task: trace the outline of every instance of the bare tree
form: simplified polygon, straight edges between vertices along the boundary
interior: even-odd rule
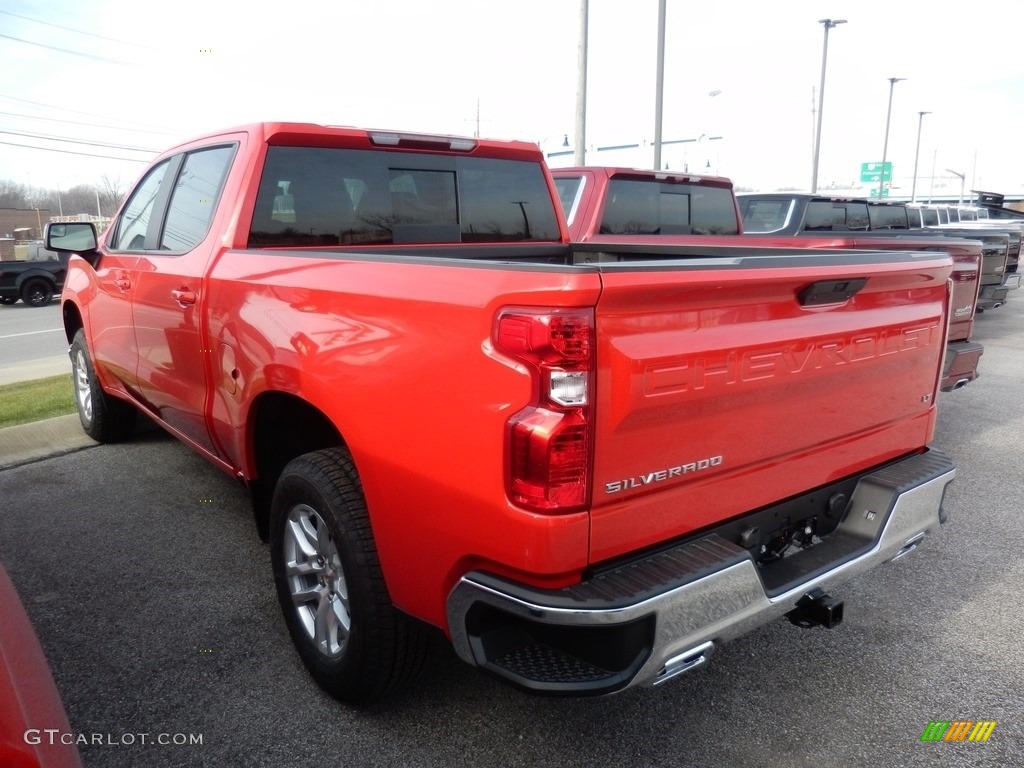
[[[88,214],[95,215],[97,211],[96,197],[98,189],[94,185],[86,184],[78,184],[61,193],[61,205],[64,215]]]
[[[0,180],[0,207],[5,208],[28,208],[32,206],[29,200],[30,190],[27,185],[7,180]]]
[[[119,176],[112,179],[104,174],[101,180],[99,195],[102,213],[105,216],[112,217],[123,200],[127,190],[125,185]]]

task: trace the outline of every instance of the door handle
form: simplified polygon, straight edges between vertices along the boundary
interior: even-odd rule
[[[131,285],[131,281],[126,278],[119,278],[114,280],[114,284],[120,291],[124,292],[130,289]]]
[[[197,296],[194,291],[187,289],[176,289],[171,291],[171,296],[180,306],[184,307],[195,304],[197,300]]]

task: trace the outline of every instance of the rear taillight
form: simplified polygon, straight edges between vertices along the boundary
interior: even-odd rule
[[[529,404],[509,419],[507,426],[507,494],[516,505],[538,512],[555,513],[575,511],[586,507],[589,503],[593,424],[594,314],[592,309],[554,309],[510,308],[499,312],[494,333],[494,348],[525,365],[533,382],[533,393]]]

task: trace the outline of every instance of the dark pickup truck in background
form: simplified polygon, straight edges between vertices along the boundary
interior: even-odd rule
[[[750,234],[814,236],[822,233],[877,232],[900,236],[960,237],[980,240],[983,245],[983,258],[978,299],[976,303],[977,312],[996,308],[1006,302],[1010,290],[1019,286],[1020,280],[1018,269],[1023,223],[1008,219],[985,219],[927,226],[919,225],[922,220],[919,209],[903,203],[879,202],[856,198],[843,198],[794,193],[755,193],[737,195],[744,233]]]
[[[27,305],[37,307],[44,306],[50,303],[55,295],[59,295],[63,287],[67,266],[67,258],[58,258],[55,253],[53,259],[8,260],[0,261],[0,305],[13,305],[20,299]],[[39,251],[43,254],[53,253],[48,251]]]

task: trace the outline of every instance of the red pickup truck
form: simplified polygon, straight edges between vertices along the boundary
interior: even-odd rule
[[[802,624],[836,624],[843,606],[826,591],[843,580],[910,552],[947,517],[941,501],[956,468],[945,454],[931,449],[952,262],[945,253],[738,248],[674,257],[666,246],[602,243],[603,261],[571,244],[540,150],[529,144],[268,122],[212,134],[167,151],[146,171],[101,239],[87,223],[50,226],[48,247],[73,252],[62,304],[82,425],[98,441],[125,438],[139,410],[251,489],[256,524],[268,540],[279,599],[295,646],[317,683],[341,699],[359,703],[377,698],[413,674],[424,658],[425,624],[443,629],[462,659],[523,690],[552,695],[600,694],[663,681],[702,665],[717,645],[783,614]]]
[[[745,198],[736,198],[730,179],[611,167],[558,168],[552,171],[573,242],[595,244],[629,237],[633,242],[666,243],[685,246],[698,255],[710,246],[756,245],[769,248],[940,250],[949,253],[954,262],[951,312],[940,390],[957,390],[975,379],[984,346],[970,339],[984,275],[982,266],[988,262],[987,235],[980,231],[976,240],[959,233],[944,235],[934,232],[913,235],[882,231],[805,232],[799,228],[769,235],[746,234],[741,213]]]

